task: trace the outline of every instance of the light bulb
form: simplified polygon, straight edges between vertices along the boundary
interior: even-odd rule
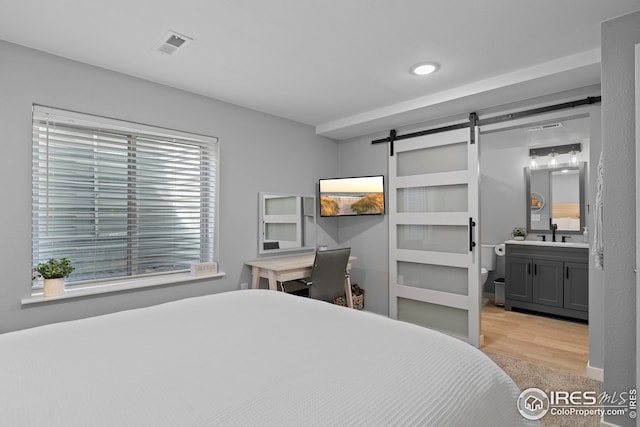
[[[578,163],[578,157],[576,152],[575,151],[571,151],[570,154],[570,163],[573,165],[577,165]]]

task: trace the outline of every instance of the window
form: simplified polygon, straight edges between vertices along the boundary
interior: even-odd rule
[[[67,281],[72,282],[124,278],[188,270],[191,263],[213,261],[216,256],[215,214],[216,210],[218,143],[216,138],[190,135],[174,131],[38,106],[33,107],[33,211],[32,260],[34,266],[51,258],[68,257],[76,269]]]

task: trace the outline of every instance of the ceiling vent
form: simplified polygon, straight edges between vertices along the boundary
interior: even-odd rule
[[[550,123],[542,125],[525,128],[525,132],[541,131],[544,130],[559,128],[563,127],[562,123],[560,122],[556,122],[558,123]]]
[[[153,49],[163,54],[169,55],[174,53],[177,49],[182,47],[192,41],[193,39],[189,37],[182,35],[172,31],[168,31],[165,35],[161,40],[157,42]]]

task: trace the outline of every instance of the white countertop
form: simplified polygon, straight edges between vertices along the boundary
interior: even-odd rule
[[[537,246],[561,247],[576,248],[589,248],[589,244],[581,242],[577,243],[573,242],[557,242],[534,240],[508,240],[503,243],[508,244],[526,245]]]

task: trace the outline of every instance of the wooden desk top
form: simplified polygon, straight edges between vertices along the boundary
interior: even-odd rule
[[[310,268],[312,265],[315,257],[315,253],[298,255],[278,257],[266,258],[248,261],[245,262],[246,265],[274,271],[284,271],[305,268]],[[349,262],[357,259],[356,257],[350,255]]]

